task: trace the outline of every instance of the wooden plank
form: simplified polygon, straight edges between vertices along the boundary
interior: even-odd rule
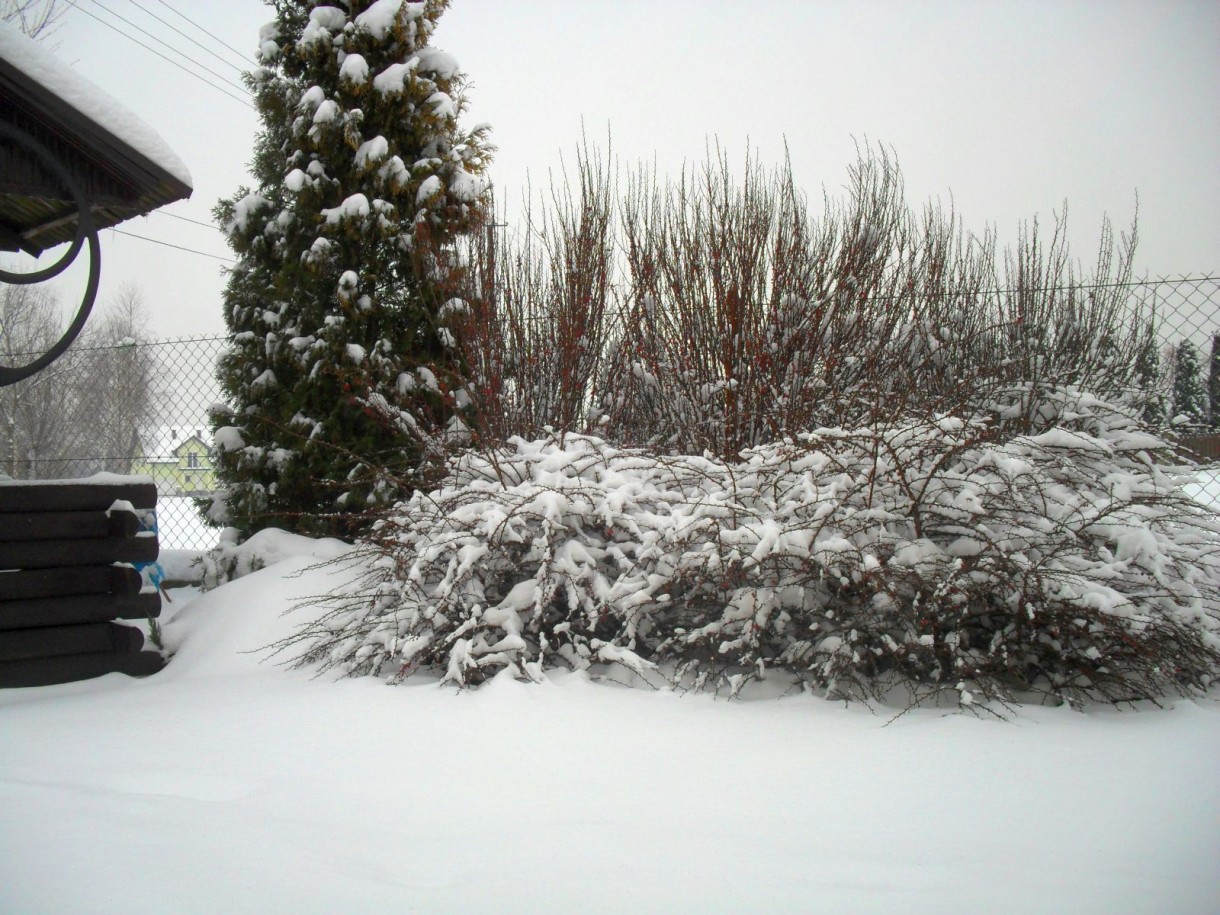
[[[107,652],[133,653],[142,650],[144,642],[143,632],[134,627],[111,623],[96,623],[79,625],[45,626],[36,628],[0,631],[0,661],[11,661],[79,654]]]
[[[154,590],[133,595],[121,595],[101,594],[29,599],[0,602],[0,630],[113,621],[117,619],[142,619],[159,617],[161,610],[161,595]]]
[[[45,569],[14,571],[0,571],[0,601],[91,594],[135,595],[139,593],[143,584],[140,574],[130,566],[111,565],[107,566],[82,566],[60,569]]]
[[[144,584],[143,579],[138,571],[130,565],[112,565],[108,567],[110,576],[110,585],[109,594],[133,596],[140,593]],[[72,570],[66,569],[60,571],[67,572]]]
[[[155,508],[157,495],[156,486],[151,481],[131,483],[90,483],[77,480],[28,482],[6,481],[0,484],[0,512],[93,511],[106,511],[117,500],[129,501],[137,509]]]
[[[114,650],[109,622],[94,624],[45,627],[0,632],[0,661],[11,661],[76,654],[107,652]]]
[[[1205,435],[1183,435],[1179,440],[1179,451],[1185,459],[1197,463],[1210,463],[1220,459],[1220,435],[1213,434]]]
[[[132,512],[112,512],[108,517],[105,512],[95,511],[75,512],[38,512],[20,513],[10,512],[0,513],[0,542],[25,541],[121,538],[134,537],[138,530],[139,522]]]
[[[115,672],[135,676],[145,676],[155,673],[164,667],[166,660],[158,653],[151,650],[132,653],[111,652],[0,662],[0,688],[34,687],[89,679]]]
[[[0,542],[0,569],[36,569],[102,565],[117,562],[154,562],[158,555],[158,539],[150,531],[147,536],[138,536],[126,539],[112,538],[101,540],[60,540]]]
[[[44,570],[0,572],[0,600],[12,600],[45,597],[54,597],[85,594],[111,594],[113,589],[111,566],[94,567],[81,567],[64,570]]]

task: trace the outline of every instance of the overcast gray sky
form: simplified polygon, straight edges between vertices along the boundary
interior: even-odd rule
[[[1165,0],[892,2],[657,0],[530,0],[455,0],[437,32],[436,44],[455,54],[472,80],[470,120],[491,122],[499,152],[491,175],[503,197],[518,198],[528,173],[538,187],[564,154],[570,159],[584,130],[598,143],[611,131],[616,152],[624,161],[648,160],[669,174],[702,157],[708,140],[717,138],[740,163],[749,143],[766,163],[780,162],[786,141],[797,178],[812,197],[843,186],[859,139],[891,145],[902,167],[911,203],[951,196],[970,229],[995,224],[1006,239],[1025,218],[1048,220],[1068,199],[1075,255],[1090,265],[1102,215],[1128,226],[1139,194],[1141,245],[1136,267],[1151,276],[1220,272],[1220,3]],[[221,83],[228,96],[130,40],[136,39],[217,84],[200,64],[237,83],[239,60],[221,41],[252,57],[258,26],[273,16],[259,0],[73,0],[49,45],[82,74],[128,105],[163,136],[194,173],[194,198],[120,228],[196,252],[192,253],[107,231],[103,238],[103,298],[126,281],[140,285],[153,313],[153,333],[162,337],[220,332],[225,243],[209,224],[211,206],[243,183],[257,119],[239,89]],[[140,28],[172,45],[196,64],[163,47]]]

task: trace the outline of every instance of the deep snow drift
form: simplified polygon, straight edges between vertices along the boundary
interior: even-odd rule
[[[574,675],[531,686],[500,678],[465,693],[416,679],[393,689],[372,678],[334,681],[268,663],[258,649],[293,630],[300,614],[281,615],[302,597],[331,590],[337,570],[310,568],[313,559],[292,556],[191,601],[185,591],[166,609],[165,638],[178,653],[165,671],[143,681],[114,676],[78,684],[0,693],[0,911],[25,913],[454,912],[944,912],[1199,913],[1213,911],[1220,896],[1220,700],[1174,701],[1161,711],[1022,709],[1009,723],[922,709],[894,719],[895,710],[846,707],[806,695],[729,701],[591,683]]]

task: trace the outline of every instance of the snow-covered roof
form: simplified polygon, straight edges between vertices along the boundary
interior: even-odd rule
[[[110,226],[191,194],[191,173],[166,142],[144,121],[47,50],[12,27],[0,23],[0,120],[32,137],[56,155],[82,187],[99,227]],[[72,238],[76,227],[64,211],[63,189],[50,182],[45,169],[25,152],[12,151],[6,154],[0,179],[6,200],[16,201],[4,211],[4,220],[18,235],[17,247],[35,252]],[[13,248],[12,238],[0,247]]]
[[[117,100],[69,68],[52,53],[11,26],[0,25],[0,58],[30,77],[37,84],[53,94],[77,111],[135,149],[184,184],[192,186],[192,176],[184,163],[162,138],[142,120]]]
[[[177,461],[179,457],[179,449],[185,444],[193,439],[210,449],[210,440],[209,428],[205,423],[194,426],[164,426],[151,430],[144,443],[147,449],[146,459],[150,462]]]

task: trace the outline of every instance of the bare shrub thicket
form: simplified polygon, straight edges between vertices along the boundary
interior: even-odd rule
[[[627,177],[622,193],[607,163],[586,148],[578,158],[573,178],[556,184],[542,213],[527,211],[523,230],[499,244],[487,233],[474,255],[473,314],[465,339],[487,434],[497,441],[510,434],[537,435],[546,427],[596,433],[616,442],[681,453],[712,452],[722,456],[819,426],[854,426],[912,413],[991,411],[998,396],[1008,402],[1007,420],[1044,425],[1032,401],[1002,394],[1015,385],[1073,385],[1120,400],[1137,394],[1133,368],[1152,331],[1127,291],[1135,233],[1118,241],[1104,225],[1095,267],[1086,274],[1070,256],[1061,218],[1048,237],[1035,220],[1012,249],[998,252],[994,233],[967,234],[954,210],[930,204],[917,213],[906,202],[900,169],[885,150],[864,152],[851,171],[845,198],[825,196],[819,212],[812,212],[787,165],[771,171],[749,159],[739,179],[720,150],[670,184],[644,169]]]
[[[581,429],[588,423],[591,402],[607,381],[606,361],[615,336],[621,333],[621,265],[617,262],[614,184],[602,163],[583,154],[578,163],[575,187],[567,183],[553,185],[549,202],[527,208],[517,242],[502,250],[493,227],[477,237],[468,258],[471,265],[468,322],[461,335],[482,434],[493,443],[514,434],[534,435],[546,428]]]

